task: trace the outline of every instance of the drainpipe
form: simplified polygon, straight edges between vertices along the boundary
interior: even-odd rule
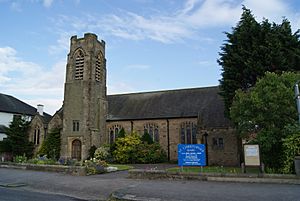
[[[300,100],[299,87],[298,85],[299,81],[297,81],[294,86],[295,96],[296,101],[297,105],[298,119],[299,125],[300,123]]]
[[[131,133],[133,133],[133,121],[131,121]]]
[[[205,144],[206,159],[206,166],[208,166],[208,139],[207,141],[208,134],[206,131],[203,136],[204,136]]]
[[[170,160],[170,142],[169,127],[169,121],[167,118],[167,150],[168,154],[167,152],[168,160],[169,162]]]

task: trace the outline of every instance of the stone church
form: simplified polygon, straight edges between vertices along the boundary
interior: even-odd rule
[[[112,143],[116,140],[116,135],[122,128],[128,133],[135,131],[141,135],[147,131],[155,142],[159,142],[171,162],[177,160],[177,145],[202,143],[207,145],[208,165],[238,165],[240,157],[238,148],[240,143],[229,120],[224,117],[224,107],[222,99],[218,94],[219,90],[218,86],[212,87],[160,91],[111,95],[107,95],[106,84],[106,74],[105,41],[98,41],[96,34],[86,33],[83,38],[71,37],[71,41],[66,68],[66,77],[64,89],[64,97],[63,106],[51,118],[47,118],[41,114],[37,114],[30,123],[30,139],[34,144],[37,152],[49,132],[54,129],[61,129],[61,157],[83,160],[87,158],[90,147],[94,145],[98,147],[103,144]]]

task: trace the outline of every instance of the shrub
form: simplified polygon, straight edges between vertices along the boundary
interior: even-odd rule
[[[83,163],[75,159],[61,157],[60,159],[59,157],[58,164],[62,165],[71,166],[81,166],[82,164]]]
[[[147,142],[143,142],[137,133],[133,133],[128,135],[127,135],[123,138],[118,138],[116,141],[115,150],[113,153],[114,159],[115,157],[116,162],[124,164],[129,163],[157,163],[166,161],[167,157],[165,152],[163,150],[158,143],[156,143],[148,144]]]
[[[14,158],[14,162],[17,163],[23,163],[27,162],[27,156],[26,158],[25,154],[22,156],[15,156]]]
[[[94,155],[97,148],[94,144],[89,150],[89,159],[94,158]]]
[[[98,160],[94,158],[92,159],[86,160],[85,159],[84,164],[86,168],[88,176],[89,175],[95,174],[99,174],[104,172],[104,168],[108,166],[106,162],[101,160]]]
[[[60,143],[61,145],[60,136],[60,129],[58,128],[56,128],[50,131],[46,139],[44,140],[40,149],[38,152],[38,154],[42,155],[46,155],[50,157],[50,158],[55,160],[59,159],[60,153]]]
[[[32,164],[49,165],[53,165],[57,164],[57,161],[52,159],[48,159],[46,155],[42,156],[39,156],[35,158],[31,159],[30,159],[26,162]]]
[[[141,138],[142,142],[150,144],[153,144],[154,143],[153,140],[148,132],[144,132],[143,136]]]
[[[109,158],[110,154],[110,147],[106,145],[103,145],[96,149],[94,156],[94,158],[96,158],[98,160],[107,160]]]
[[[283,138],[284,155],[284,159],[282,172],[285,173],[294,173],[294,160],[295,156],[300,155],[300,129],[298,125],[291,126],[290,125],[285,128],[286,133],[290,134],[284,140]]]
[[[139,153],[138,151],[139,158],[138,162],[141,163],[159,163],[164,162],[167,160],[167,156],[165,152],[160,146],[158,143],[149,144],[145,143],[139,147]]]
[[[126,134],[124,128],[122,128],[117,134],[117,138],[124,138]]]

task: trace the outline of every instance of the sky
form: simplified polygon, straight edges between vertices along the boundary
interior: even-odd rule
[[[221,77],[221,68],[216,61],[219,57],[220,48],[226,39],[224,32],[230,32],[240,19],[243,4],[251,10],[257,21],[261,22],[265,18],[272,22],[280,23],[284,16],[290,21],[294,32],[300,28],[300,3],[296,0],[0,0],[0,93],[9,94],[35,107],[39,104],[43,104],[46,112],[53,114],[62,106],[65,76],[65,70],[69,48],[70,36],[77,35],[79,39],[87,32],[98,34],[98,39],[106,41],[107,77],[107,86],[108,94],[114,94],[188,88],[213,86],[218,85]]]

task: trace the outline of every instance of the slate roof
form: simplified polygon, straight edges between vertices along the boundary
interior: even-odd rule
[[[120,120],[156,119],[176,118],[193,117],[197,117],[199,116],[202,121],[204,126],[208,128],[223,127],[230,127],[230,121],[224,117],[224,106],[222,98],[218,95],[219,91],[219,87],[213,87],[197,88],[173,90],[138,93],[111,95],[108,96],[108,116],[107,120],[111,121]]]
[[[5,126],[1,124],[0,125],[0,133],[6,133],[6,126]]]
[[[10,95],[8,95],[0,93],[0,112],[3,112],[17,114],[23,114],[31,116],[33,116],[37,114],[37,109],[34,107]],[[42,117],[43,121],[47,122],[48,121],[49,121],[51,117],[52,116],[44,112],[44,114]]]

